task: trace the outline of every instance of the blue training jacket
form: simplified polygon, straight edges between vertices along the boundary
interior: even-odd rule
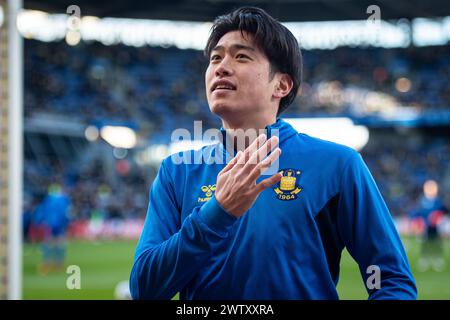
[[[226,164],[208,164],[208,160],[216,157],[218,152],[227,153],[222,143],[195,151],[185,152],[179,155],[192,159],[200,155],[206,160],[200,164],[176,164],[170,156],[163,161],[151,189],[147,217],[136,251],[130,278],[130,289],[133,299],[170,299],[179,291],[181,299],[338,299],[337,287],[341,254],[345,246],[359,266],[364,286],[368,281],[373,286],[366,286],[370,299],[416,299],[417,291],[404,249],[388,209],[367,167],[359,154],[351,148],[297,133],[286,121],[278,119],[276,123],[266,127],[268,137],[275,129],[279,135],[279,143],[282,153],[278,161],[279,171],[284,171],[282,180],[262,192],[252,207],[241,218],[236,218],[222,209],[214,197],[215,186],[217,175]],[[374,287],[373,266],[379,267],[381,281]],[[263,175],[257,182],[269,177]]]

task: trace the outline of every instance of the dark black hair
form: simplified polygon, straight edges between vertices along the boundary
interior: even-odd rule
[[[214,21],[209,38],[204,51],[205,56],[209,58],[211,52],[221,38],[227,33],[233,31],[240,31],[243,36],[245,32],[252,34],[256,45],[265,53],[269,61],[271,69],[270,71],[272,79],[276,72],[286,73],[292,78],[293,84],[292,89],[288,95],[281,99],[277,115],[281,114],[294,101],[302,79],[302,54],[298,43],[295,37],[286,27],[266,13],[263,9],[252,7],[241,7],[228,14],[217,17]]]

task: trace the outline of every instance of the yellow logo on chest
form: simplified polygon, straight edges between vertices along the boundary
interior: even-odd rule
[[[205,185],[201,187],[201,191],[204,193],[203,197],[198,197],[198,202],[206,202],[211,199],[212,195],[216,188],[216,184],[212,184],[214,185]]]
[[[297,178],[301,175],[301,171],[293,169],[284,169],[279,172],[283,175],[281,180],[274,189],[278,199],[285,201],[293,200],[297,198],[298,193],[300,193],[302,189],[298,184]]]

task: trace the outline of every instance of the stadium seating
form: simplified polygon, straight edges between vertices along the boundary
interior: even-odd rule
[[[107,47],[97,43],[82,43],[72,48],[61,42],[47,43],[25,40],[25,119],[42,112],[72,116],[74,121],[87,124],[97,121],[128,121],[139,125],[141,135],[153,143],[167,143],[173,130],[178,127],[192,128],[192,120],[203,120],[203,128],[221,126],[218,118],[209,112],[204,91],[204,72],[207,62],[200,51],[146,47],[138,48],[122,46]],[[433,109],[450,110],[450,46],[397,49],[341,48],[330,51],[304,51],[304,84],[287,116],[309,114],[325,116],[358,113],[370,117],[371,109],[358,110],[357,100],[351,98],[353,93],[377,92],[386,95],[400,107],[414,107],[420,110]],[[131,161],[131,169],[126,175],[118,176],[97,162],[83,161],[78,156],[65,161],[43,162],[33,156],[25,156],[25,183],[26,207],[31,210],[37,196],[53,181],[58,180],[63,182],[72,199],[72,215],[77,219],[85,219],[97,216],[113,219],[145,216],[149,188],[158,168],[142,168]],[[371,131],[371,140],[362,153],[378,184],[393,215],[406,215],[413,209],[423,181],[430,177],[437,179],[445,190],[450,191],[450,141],[419,129],[392,135],[396,128]],[[450,204],[448,195],[445,203]]]

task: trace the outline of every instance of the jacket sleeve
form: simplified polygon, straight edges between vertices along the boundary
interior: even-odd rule
[[[147,217],[136,249],[134,261],[130,277],[130,291],[133,299],[170,299],[188,283],[195,276],[197,271],[206,264],[217,246],[227,238],[231,227],[237,219],[222,209],[214,196],[202,206],[195,207],[191,213],[181,222],[181,209],[176,200],[174,185],[167,169],[163,162],[151,189]]]
[[[355,152],[347,161],[342,172],[338,211],[338,230],[348,251],[358,264],[370,299],[399,299],[404,300],[417,298],[417,290],[403,246],[389,211],[383,199],[369,170],[359,154]],[[377,269],[381,272],[378,284],[376,275]]]

